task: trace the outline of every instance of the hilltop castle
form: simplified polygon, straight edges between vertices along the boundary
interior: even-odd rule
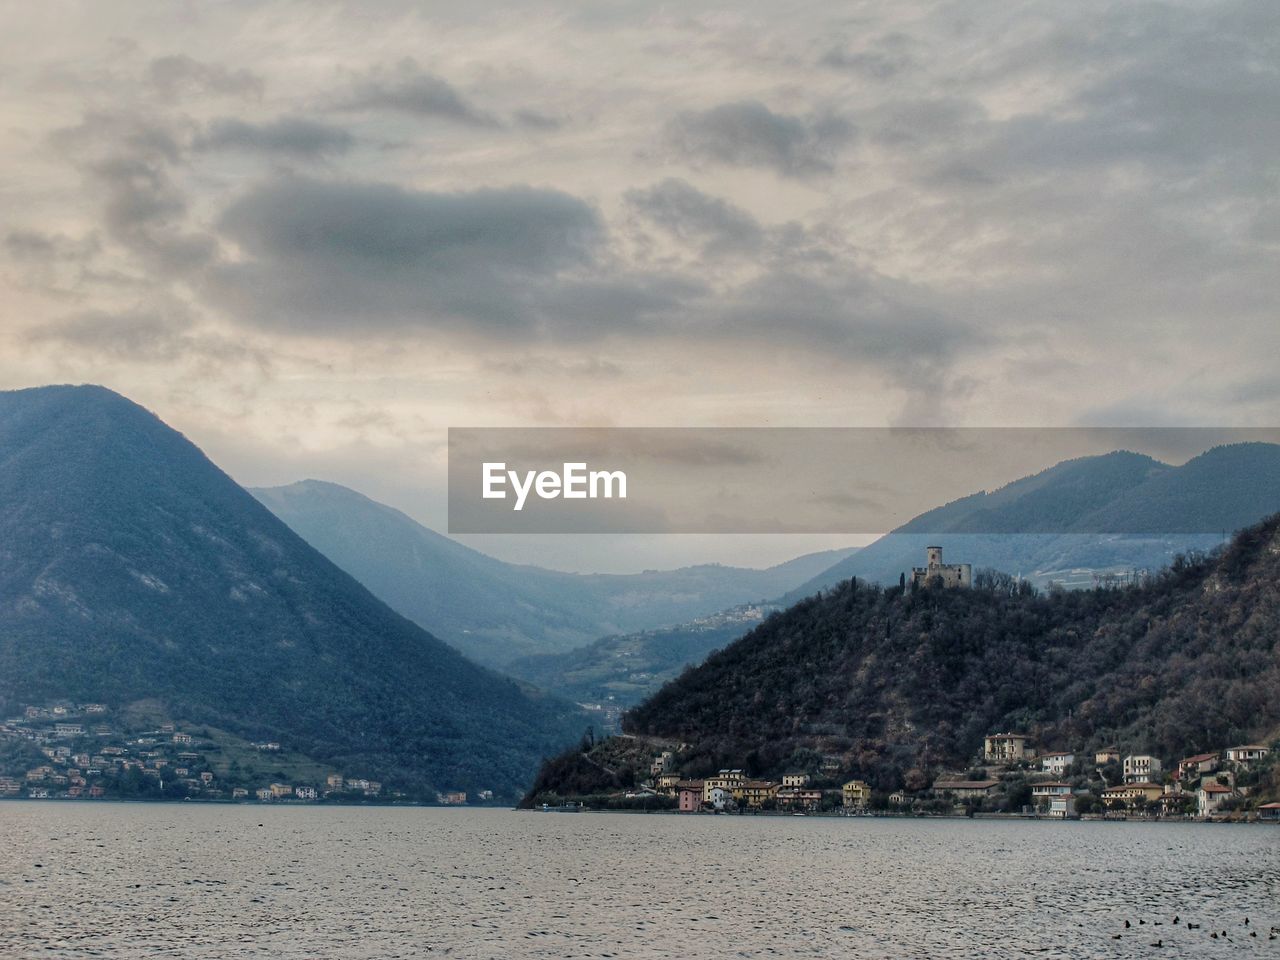
[[[967,588],[972,586],[972,568],[970,563],[954,564],[943,564],[942,559],[942,546],[927,546],[927,563],[925,567],[913,567],[908,584],[910,590],[925,586],[939,585],[944,588]]]

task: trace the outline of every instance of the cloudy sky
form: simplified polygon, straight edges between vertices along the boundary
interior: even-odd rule
[[[346,483],[443,528],[446,427],[506,425],[754,426],[1175,424],[1273,426],[1280,393],[1280,268],[1280,3],[1257,2],[899,3],[441,3],[75,3],[7,4],[0,26],[0,388],[96,381],[129,395],[183,431],[246,485],[314,476]],[[623,569],[699,558],[761,562],[794,552],[790,541],[653,541],[641,543],[489,542],[494,552],[569,566]]]

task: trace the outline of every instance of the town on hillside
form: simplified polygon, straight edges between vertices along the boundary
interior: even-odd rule
[[[138,725],[115,716],[106,704],[59,701],[46,705],[25,707],[21,714],[0,721],[0,798],[53,799],[156,799],[280,803],[347,802],[433,802],[453,806],[494,801],[493,790],[481,790],[471,797],[464,791],[448,791],[421,798],[402,790],[389,790],[378,780],[347,772],[323,770],[274,741],[247,743],[223,733],[201,728],[189,730],[169,721]]]
[[[743,769],[724,769],[703,778],[689,778],[680,773],[680,747],[652,752],[647,777],[634,789],[611,795],[577,799],[588,806],[618,809],[670,809],[681,813],[904,814],[1016,815],[1058,819],[1139,817],[1172,819],[1280,821],[1280,802],[1276,802],[1276,750],[1280,744],[1244,744],[1188,756],[1166,766],[1161,757],[1107,747],[1087,753],[1038,749],[1033,735],[1006,731],[985,737],[982,753],[971,768],[888,794],[875,793],[866,781],[838,777],[845,764],[839,756],[822,757],[813,769],[789,771],[777,779],[756,779]],[[546,810],[560,805],[559,798],[542,798]]]

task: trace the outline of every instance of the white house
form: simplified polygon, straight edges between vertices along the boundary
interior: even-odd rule
[[[1227,761],[1242,765],[1247,765],[1265,758],[1269,752],[1268,746],[1254,744],[1234,747],[1230,748],[1226,751]]]
[[[1041,756],[1041,765],[1042,771],[1057,776],[1063,776],[1074,761],[1074,754],[1068,753],[1052,753]]]
[[[1217,812],[1225,801],[1233,796],[1234,792],[1232,788],[1215,782],[1210,782],[1202,785],[1198,792],[1198,812],[1201,817],[1209,816]]]
[[[1158,780],[1162,771],[1161,761],[1156,757],[1149,755],[1129,755],[1123,759],[1123,775],[1126,783],[1153,782]]]

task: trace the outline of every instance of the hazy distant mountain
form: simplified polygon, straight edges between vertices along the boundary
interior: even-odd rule
[[[688,666],[700,663],[708,654],[731,643],[760,622],[764,615],[777,607],[761,605],[746,605],[683,624],[630,634],[603,637],[587,645],[564,653],[535,655],[516,659],[507,666],[508,671],[552,693],[601,708],[605,727],[611,727],[624,709],[639,703]]]
[[[1178,467],[1125,451],[1067,461],[990,493],[976,493],[923,514],[787,594],[788,602],[800,599],[835,581],[852,577],[888,584],[896,583],[901,573],[923,563],[924,547],[935,543],[944,547],[944,560],[995,568],[1039,582],[1074,579],[1087,586],[1091,572],[1132,568],[1158,570],[1180,553],[1220,545],[1226,536],[1280,509],[1280,445],[1251,443],[1214,448]]]
[[[0,715],[55,700],[100,701],[119,707],[142,699],[162,702],[174,718],[204,723],[250,738],[274,740],[345,772],[421,787],[510,789],[524,782],[542,754],[579,734],[585,721],[576,710],[475,665],[385,605],[303,540],[210,462],[196,447],[144,409],[99,387],[48,387],[0,394]]]
[[[708,565],[627,575],[573,574],[502,562],[466,547],[419,524],[401,512],[336,484],[310,480],[287,486],[250,491],[301,536],[398,611],[480,661],[505,667],[520,656],[565,652],[611,634],[629,633],[682,623],[741,603],[775,597],[816,576],[853,550],[829,551],[803,556],[765,570]]]

